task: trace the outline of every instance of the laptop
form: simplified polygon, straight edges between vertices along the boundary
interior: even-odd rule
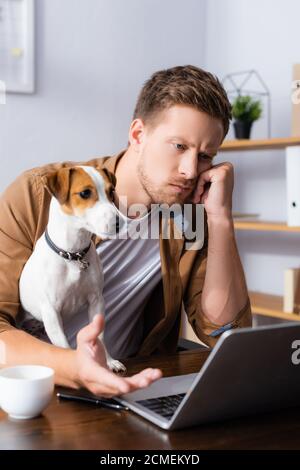
[[[260,327],[237,329],[224,332],[198,373],[162,378],[152,384],[148,388],[122,395],[114,399],[139,415],[164,429],[173,430],[267,411],[299,405],[300,389],[300,323],[292,322]]]

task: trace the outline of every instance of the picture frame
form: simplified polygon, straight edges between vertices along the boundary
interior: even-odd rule
[[[5,84],[6,93],[34,93],[35,89],[35,54],[34,50],[35,36],[35,0],[0,0],[0,81]]]

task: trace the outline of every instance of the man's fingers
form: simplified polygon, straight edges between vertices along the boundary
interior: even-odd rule
[[[156,380],[162,377],[162,372],[160,369],[156,368],[148,368],[143,370],[137,374],[134,375],[137,376],[143,376],[151,379],[152,380]]]
[[[77,342],[86,342],[95,341],[104,328],[104,319],[103,315],[99,314],[97,314],[93,319],[93,321],[86,326],[80,330],[77,336]]]
[[[163,376],[161,370],[157,369],[148,368],[131,377],[125,377],[125,379],[130,385],[134,387],[134,389],[138,388],[142,388],[146,387]]]
[[[90,382],[87,387],[94,395],[107,398],[111,398],[122,394],[119,389],[111,386],[106,386],[102,384],[100,384],[96,382]]]
[[[95,364],[93,368],[90,370],[90,374],[93,378],[93,382],[97,383],[97,379],[99,376],[99,387],[101,386],[110,387],[116,390],[120,394],[124,393],[128,393],[130,390],[130,386],[124,378],[118,376],[109,370]]]
[[[196,186],[193,193],[192,200],[194,203],[198,203],[200,200],[200,198],[203,193],[205,188],[205,184],[209,181],[207,172],[202,172],[199,176]]]
[[[99,375],[99,382],[94,381],[89,383],[89,387],[92,392],[97,395],[109,397],[125,394],[147,386],[162,376],[162,372],[158,369],[148,368],[131,377],[120,378],[108,370],[97,367],[96,376]]]
[[[202,194],[203,194],[204,190],[205,182],[202,182],[202,181],[198,183],[196,188],[193,194],[192,201],[192,202],[197,203],[199,202]]]
[[[197,203],[199,203],[201,197],[204,192],[206,184],[211,182],[214,173],[214,169],[218,165],[214,166],[213,166],[207,170],[204,171],[199,174],[198,180],[192,196],[192,202]]]

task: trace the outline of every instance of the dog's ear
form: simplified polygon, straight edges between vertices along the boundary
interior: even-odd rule
[[[114,188],[116,185],[116,178],[114,174],[109,171],[109,170],[105,168],[101,168],[101,171],[106,175],[108,179],[111,183],[113,186]]]
[[[50,173],[43,178],[44,185],[51,195],[57,199],[62,206],[67,200],[69,195],[70,185],[70,179],[72,168],[61,168],[60,170]]]

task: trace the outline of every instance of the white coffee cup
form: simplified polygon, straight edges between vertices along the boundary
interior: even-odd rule
[[[18,366],[5,368],[0,370],[0,406],[11,418],[18,419],[29,419],[39,415],[48,405],[52,396],[54,388],[54,373],[53,369],[47,367],[35,365],[22,365]]]

